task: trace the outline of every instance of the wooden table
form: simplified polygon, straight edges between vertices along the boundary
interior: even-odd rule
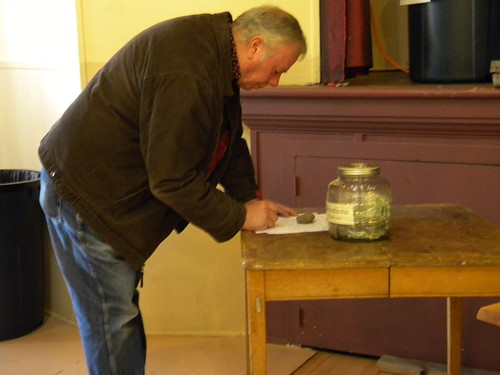
[[[243,231],[241,235],[243,262],[246,280],[247,347],[248,375],[266,375],[266,301],[333,299],[423,297],[447,297],[448,341],[448,375],[457,375],[461,373],[461,341],[462,297],[500,296],[500,229],[461,205],[415,205],[394,207],[390,239],[384,241],[365,243],[352,243],[333,240],[327,232],[278,235],[259,234]]]

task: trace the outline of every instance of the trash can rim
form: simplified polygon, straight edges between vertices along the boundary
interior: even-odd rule
[[[3,178],[0,178],[0,191],[4,191],[10,189],[26,187],[38,187],[40,179],[40,171],[23,169],[0,169],[0,176],[11,173],[11,174],[18,173],[25,173],[24,178],[16,181],[11,181],[3,182]]]

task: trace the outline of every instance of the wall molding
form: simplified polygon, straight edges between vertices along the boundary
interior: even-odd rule
[[[0,69],[5,70],[48,70],[52,71],[61,70],[66,70],[67,68],[62,65],[40,62],[32,62],[12,61],[0,60]]]

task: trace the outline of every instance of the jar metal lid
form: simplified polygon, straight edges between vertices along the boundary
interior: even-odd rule
[[[363,163],[353,163],[345,165],[338,167],[338,173],[343,176],[374,176],[380,174],[380,167],[376,165]]]

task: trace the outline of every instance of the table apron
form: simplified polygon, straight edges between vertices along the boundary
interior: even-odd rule
[[[477,297],[500,296],[500,266],[462,266],[460,267],[391,267],[390,272],[390,297]]]
[[[389,270],[385,267],[379,268],[326,269],[322,270],[272,270],[264,271],[265,295],[265,299],[269,301],[292,300],[323,299],[350,298],[383,298],[389,296]]]

